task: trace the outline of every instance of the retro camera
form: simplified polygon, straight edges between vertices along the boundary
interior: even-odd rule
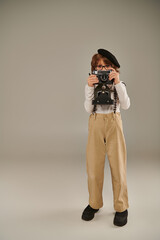
[[[93,71],[92,74],[96,75],[99,81],[99,82],[94,84],[94,100],[92,100],[92,105],[98,105],[96,104],[103,105],[112,105],[114,104],[114,100],[112,99],[111,98],[111,92],[114,92],[113,85],[114,79],[110,80],[109,79],[109,73],[113,70],[109,70],[105,71],[100,70],[98,71]],[[98,86],[95,86],[96,85]]]

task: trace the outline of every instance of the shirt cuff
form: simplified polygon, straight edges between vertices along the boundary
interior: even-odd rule
[[[87,87],[90,89],[94,89],[94,86],[89,86],[87,83]]]
[[[118,82],[115,86],[115,87],[118,92],[121,91],[119,92],[124,91],[124,87],[125,87],[123,83],[121,81],[119,84]]]

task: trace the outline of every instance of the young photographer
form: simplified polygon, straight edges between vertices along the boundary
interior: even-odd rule
[[[115,214],[113,221],[114,225],[118,226],[122,226],[127,223],[128,211],[129,206],[128,199],[126,168],[127,158],[126,147],[120,111],[120,107],[127,110],[130,106],[130,99],[127,94],[126,85],[119,79],[119,70],[120,66],[115,56],[110,52],[104,49],[98,49],[98,53],[93,55],[91,63],[91,72],[101,70],[106,71],[111,69],[113,71],[109,73],[109,81],[115,79],[113,83],[117,94],[116,113],[114,110],[114,105],[104,105],[96,104],[96,111],[93,111],[94,105],[91,104],[94,97],[94,84],[98,84],[99,81],[96,75],[92,74],[88,77],[86,86],[85,87],[85,99],[84,106],[86,111],[90,113],[88,125],[88,140],[86,150],[86,165],[88,180],[89,202],[88,206],[84,210],[82,214],[82,219],[87,221],[93,219],[95,214],[103,205],[103,197],[102,195],[104,176],[105,156],[107,155],[111,172],[114,203]],[[110,97],[114,98],[114,93],[112,93]]]

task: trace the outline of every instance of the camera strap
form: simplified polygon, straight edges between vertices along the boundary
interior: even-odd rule
[[[114,87],[114,106],[113,111],[114,109],[114,115],[116,113],[117,101],[117,92],[115,86]]]

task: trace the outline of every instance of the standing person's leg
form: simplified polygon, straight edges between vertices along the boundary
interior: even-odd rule
[[[125,140],[123,132],[122,122],[121,118],[121,114],[117,112],[116,114],[110,114],[106,124],[106,150],[108,158],[111,171],[112,183],[114,202],[114,209],[118,212],[122,212],[126,210],[129,206],[128,201],[127,180],[126,175],[126,147]]]
[[[92,208],[97,209],[101,208],[103,205],[103,198],[102,194],[104,177],[104,172],[105,160],[106,152],[104,138],[105,138],[104,125],[104,120],[102,115],[98,116],[97,112],[95,115],[91,114],[89,118],[88,131],[88,139],[86,151],[86,166],[88,178],[89,203],[89,204]]]

